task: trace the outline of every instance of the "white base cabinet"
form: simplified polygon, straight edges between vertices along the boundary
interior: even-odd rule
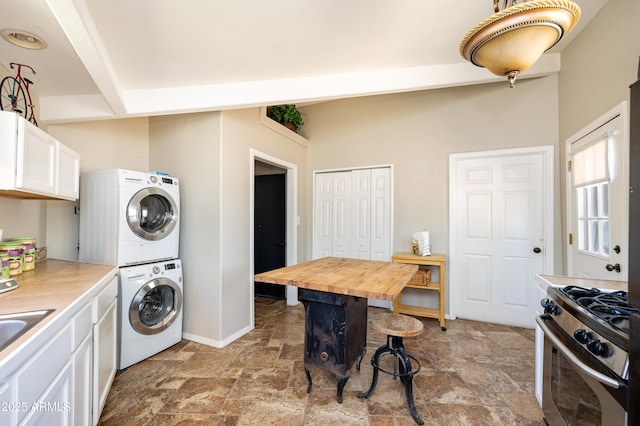
[[[28,342],[18,350],[25,355],[25,360],[12,372],[0,371],[0,425],[96,425],[116,372],[117,334],[117,269],[108,275],[95,287],[97,294],[86,302],[75,307],[69,312],[65,311],[47,325],[39,339]],[[43,333],[48,329],[53,336],[48,338]]]

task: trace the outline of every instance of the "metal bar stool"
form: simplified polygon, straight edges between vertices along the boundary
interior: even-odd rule
[[[400,314],[386,313],[372,318],[371,324],[374,329],[387,335],[387,340],[386,344],[378,348],[370,361],[374,369],[371,387],[365,392],[358,394],[358,398],[364,399],[372,395],[377,385],[379,371],[392,376],[394,380],[398,377],[404,385],[408,406],[414,420],[420,425],[425,424],[417,412],[414,401],[412,382],[413,376],[419,372],[420,364],[418,360],[406,353],[403,342],[403,337],[412,337],[420,335],[423,330],[422,322],[410,316]],[[393,355],[393,371],[388,371],[380,367],[380,360],[387,355]],[[411,364],[412,359],[417,367],[414,371]]]

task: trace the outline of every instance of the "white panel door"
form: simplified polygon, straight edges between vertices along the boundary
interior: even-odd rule
[[[333,232],[332,220],[333,214],[333,181],[331,173],[317,174],[315,178],[315,214],[314,235],[314,241],[313,258],[317,259],[325,257],[332,256],[333,246],[333,240],[332,236]]]
[[[351,172],[337,172],[332,175],[333,197],[333,211],[332,222],[333,226],[332,241],[332,256],[337,257],[351,257]]]
[[[567,167],[567,179],[568,231],[570,235],[567,251],[568,255],[568,274],[574,276],[626,281],[628,277],[628,230],[629,150],[628,139],[625,133],[626,107],[622,105],[603,116],[567,140],[567,157],[571,163],[571,168]]]
[[[392,221],[391,216],[392,196],[391,185],[391,168],[376,168],[371,170],[371,199],[370,203],[371,207],[370,252],[370,260],[389,261],[391,254],[391,225]]]
[[[352,221],[352,230],[351,234],[352,238],[351,250],[348,257],[366,260],[371,259],[371,171],[366,168],[361,170],[355,170],[351,172],[351,180],[352,188],[351,201],[353,209]]]
[[[455,279],[451,284],[456,286],[456,315],[463,318],[528,327],[533,327],[536,302],[535,297],[535,275],[544,272],[545,266],[544,252],[552,247],[552,241],[545,245],[545,182],[553,177],[545,176],[545,153],[532,153],[460,159],[455,162],[455,185],[452,189],[452,224],[456,238],[454,256]]]

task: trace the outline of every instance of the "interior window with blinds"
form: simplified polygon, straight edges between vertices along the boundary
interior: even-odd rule
[[[609,180],[608,157],[608,141],[606,137],[596,142],[575,153],[572,162],[572,174],[574,190],[576,194],[578,221],[578,242],[580,250],[602,256],[609,256]]]

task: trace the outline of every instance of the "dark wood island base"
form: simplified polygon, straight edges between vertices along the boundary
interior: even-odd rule
[[[349,378],[349,371],[355,362],[358,371],[366,350],[367,316],[367,298],[357,297],[305,289],[299,289],[299,300],[303,302],[306,314],[305,327],[305,348],[304,363],[308,384],[307,393],[311,392],[312,380],[309,368],[314,367],[326,370],[335,374],[338,380],[337,401],[342,404],[342,392]]]

